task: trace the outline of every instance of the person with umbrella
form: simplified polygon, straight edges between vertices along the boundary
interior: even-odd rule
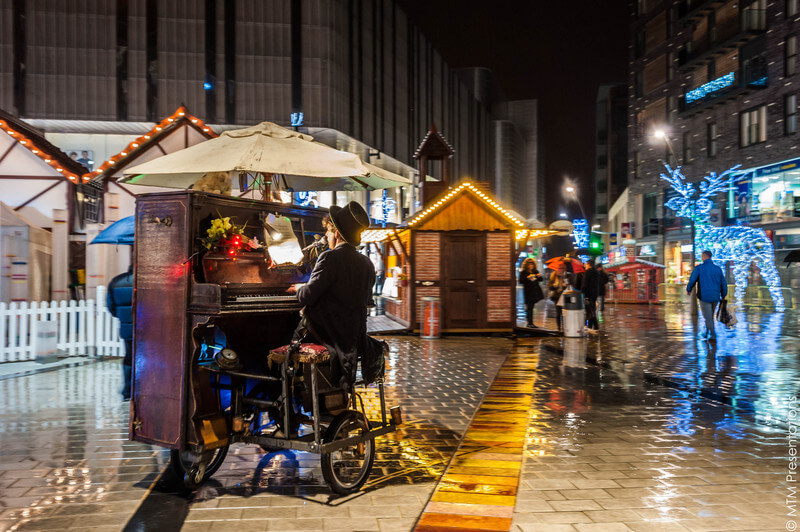
[[[542,280],[542,276],[538,270],[535,259],[528,257],[523,261],[519,276],[519,283],[523,286],[523,290],[527,321],[525,325],[529,328],[534,327],[533,318],[533,309],[535,304],[545,298],[544,297],[540,284]]]
[[[122,363],[123,383],[121,393],[124,401],[129,401],[131,394],[133,329],[132,324],[133,278],[133,265],[131,264],[127,271],[115,276],[108,285],[106,303],[109,312],[120,321],[120,328],[119,333],[124,345],[124,355]],[[114,223],[99,233],[89,245],[99,244],[133,245],[135,230],[135,216],[129,216]]]
[[[113,316],[119,319],[120,325],[120,337],[124,343],[124,357],[122,362],[123,382],[121,393],[124,401],[130,400],[131,394],[132,362],[132,344],[133,338],[132,315],[133,287],[133,265],[131,264],[127,271],[114,277],[108,286],[106,304],[109,311]]]

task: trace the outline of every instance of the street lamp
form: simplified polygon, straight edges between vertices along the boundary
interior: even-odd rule
[[[691,205],[690,228],[690,235],[691,257],[693,268],[696,263],[695,232],[695,221],[696,207],[693,202]],[[654,136],[661,139],[665,142],[671,161],[671,166],[678,166],[678,160],[676,156],[670,139],[666,132],[662,129],[659,129],[654,132]],[[693,315],[697,312],[697,293],[695,289],[692,292],[692,302],[691,306]],[[666,238],[662,236],[664,244],[664,262],[666,265]]]
[[[588,219],[583,208],[581,203],[577,195],[577,191],[576,187],[570,184],[567,184],[564,189],[564,191],[569,198],[577,203],[584,219]]]
[[[659,129],[654,132],[654,137],[661,139],[665,142],[670,158],[670,164],[674,166],[678,164],[676,156],[672,145],[671,140],[667,134],[663,129]]]

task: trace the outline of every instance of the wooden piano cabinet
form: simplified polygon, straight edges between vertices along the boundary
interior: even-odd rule
[[[200,419],[222,415],[207,372],[197,367],[199,352],[198,328],[216,326],[221,328],[227,337],[229,346],[237,352],[246,367],[265,371],[268,349],[287,343],[299,319],[297,308],[269,303],[239,306],[232,310],[227,309],[220,295],[225,289],[210,290],[203,273],[202,258],[205,251],[200,242],[213,218],[229,216],[236,225],[246,225],[245,234],[263,239],[261,217],[270,213],[289,217],[302,247],[311,242],[314,234],[323,233],[322,221],[328,210],[284,205],[185,190],[141,195],[137,197],[136,222],[136,243],[134,247],[134,328],[133,387],[129,433],[130,439],[176,449],[185,449],[187,445],[205,443],[197,430]],[[281,278],[275,278],[270,287],[273,291],[282,289]]]

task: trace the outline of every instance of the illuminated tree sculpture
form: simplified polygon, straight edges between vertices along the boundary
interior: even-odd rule
[[[722,267],[729,261],[733,262],[736,301],[743,301],[748,279],[748,270],[751,263],[756,263],[767,285],[776,309],[783,310],[784,302],[780,287],[780,280],[774,260],[774,249],[771,241],[762,229],[740,226],[717,227],[710,225],[710,212],[714,205],[712,198],[745,176],[735,176],[731,174],[741,165],[735,166],[719,175],[713,172],[703,178],[698,191],[693,183],[688,183],[679,166],[674,169],[665,164],[668,174],[663,173],[659,175],[680,195],[666,202],[665,206],[675,211],[678,216],[692,219],[695,229],[694,249],[697,260],[704,249],[712,251],[714,262]]]
[[[587,219],[575,219],[572,221],[573,227],[573,237],[575,248],[580,249],[587,248],[589,243],[589,224]]]
[[[573,237],[575,248],[580,249],[588,248],[590,236],[589,231],[589,223],[587,219],[573,219]],[[587,262],[591,258],[587,255],[583,254],[577,257],[583,262]]]

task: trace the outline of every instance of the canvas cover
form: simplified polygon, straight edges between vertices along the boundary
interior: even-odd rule
[[[52,234],[48,231],[32,224],[6,204],[0,202],[0,255],[2,274],[0,278],[0,301],[7,303],[13,301],[49,301],[51,297],[51,286]]]

